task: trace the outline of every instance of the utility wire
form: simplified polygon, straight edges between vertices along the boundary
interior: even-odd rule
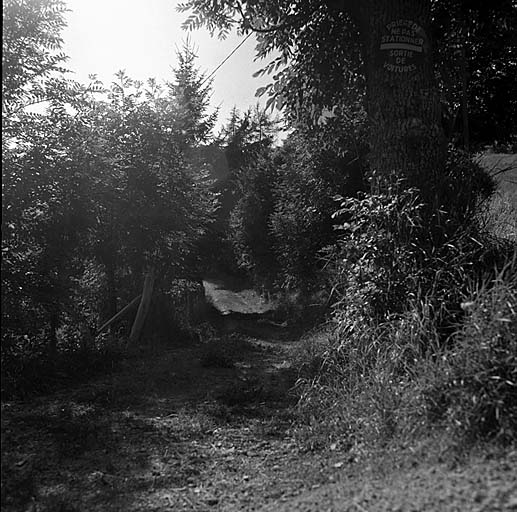
[[[202,81],[201,86],[216,74],[216,73],[231,57],[249,38],[252,34],[252,32],[250,32],[230,53],[209,75]]]

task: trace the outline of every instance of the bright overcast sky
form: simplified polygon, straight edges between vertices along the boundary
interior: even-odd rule
[[[68,27],[63,31],[64,51],[70,58],[67,67],[74,72],[77,81],[86,82],[89,74],[96,74],[104,83],[109,84],[118,70],[124,69],[130,77],[142,80],[153,77],[159,80],[172,79],[171,69],[176,65],[176,47],[181,47],[184,40],[189,36],[197,49],[198,65],[203,71],[210,72],[244,39],[233,34],[223,41],[211,37],[205,29],[188,32],[181,29],[181,25],[188,14],[176,12],[177,0],[65,0],[71,12],[67,14]],[[255,90],[269,81],[268,77],[253,79],[252,74],[264,65],[265,61],[254,62],[255,39],[251,36],[221,68],[214,77],[211,107],[220,105],[219,126],[228,116],[229,112],[235,104],[241,111],[256,104]]]

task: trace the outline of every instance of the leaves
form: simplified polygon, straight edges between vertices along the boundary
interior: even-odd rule
[[[69,94],[65,87],[67,83],[61,75],[67,71],[62,65],[67,59],[66,55],[60,51],[62,42],[60,31],[65,25],[64,17],[65,5],[61,0],[40,0],[32,2],[25,2],[21,0],[8,0],[4,2],[3,17],[3,28],[4,29],[2,63],[3,70],[2,77],[3,112],[8,115],[18,112],[33,104],[53,99],[56,94]]]
[[[202,24],[202,18],[200,15],[192,14],[182,23],[182,29],[190,31],[201,28]]]
[[[36,56],[41,55],[48,66],[41,69],[9,66],[2,77],[9,87],[4,126],[7,135],[3,153],[3,217],[9,228],[2,233],[2,281],[5,292],[2,296],[5,346],[31,351],[50,336],[73,345],[81,335],[69,333],[79,328],[66,315],[87,312],[94,325],[103,316],[109,299],[116,306],[117,298],[125,300],[139,283],[141,269],[151,263],[159,268],[162,278],[193,271],[197,263],[196,243],[205,232],[215,209],[215,197],[206,178],[205,163],[195,150],[210,138],[216,114],[207,112],[210,91],[196,65],[192,48],[183,48],[173,82],[162,85],[151,79],[146,84],[132,79],[122,70],[108,89],[92,74],[90,85],[84,86],[67,79],[59,64],[65,57],[58,50],[59,37],[47,37],[46,30],[58,30],[60,10],[42,15],[37,9],[52,2],[46,0],[32,5],[41,26],[34,27],[35,37],[27,39],[25,51]],[[20,16],[33,16],[32,10],[16,10],[23,3],[9,2],[12,35],[16,33]],[[92,266],[96,269],[95,290],[85,284],[84,276]],[[47,102],[46,111],[39,113],[27,111],[26,107],[37,102]],[[56,55],[50,55],[47,40],[51,40]],[[45,21],[49,16],[57,23],[50,26]],[[38,33],[46,35],[39,47]],[[91,296],[85,300],[85,288]]]

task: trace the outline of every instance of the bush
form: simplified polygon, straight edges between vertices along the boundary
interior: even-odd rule
[[[269,154],[257,155],[256,161],[240,171],[237,178],[240,197],[230,216],[230,230],[229,235],[234,251],[238,266],[249,274],[255,282],[272,286],[274,279],[275,271],[278,267],[273,248],[273,242],[268,225],[270,216],[273,210],[273,189],[277,181],[275,163]]]
[[[355,196],[359,190],[364,190],[363,175],[363,163],[340,156],[334,151],[317,146],[312,140],[301,135],[294,135],[286,144],[282,152],[283,161],[278,170],[277,182],[274,191],[274,208],[269,220],[269,229],[274,241],[274,249],[279,265],[279,280],[282,287],[292,290],[299,290],[303,293],[309,292],[311,287],[318,286],[317,281],[321,278],[320,271],[323,265],[320,253],[322,249],[336,240],[336,233],[333,227],[332,215],[336,206],[335,195]]]
[[[260,156],[241,169],[237,177],[240,198],[231,213],[230,234],[238,266],[253,276],[256,283],[271,288],[297,294],[304,300],[321,290],[321,270],[324,263],[321,258],[321,249],[337,240],[332,218],[335,207],[335,194],[352,196],[365,187],[363,180],[364,162],[357,158],[346,157],[331,149],[322,147],[306,135],[296,133],[291,136],[281,149]]]
[[[411,190],[402,194],[362,195],[357,198],[341,199],[341,209],[334,214],[341,222],[337,228],[341,233],[337,244],[327,250],[328,258],[327,275],[335,295],[335,311],[338,324],[347,323],[344,317],[356,320],[379,320],[400,309],[409,290],[407,276],[411,275],[419,250],[417,245],[412,243],[418,236],[421,225],[420,213],[422,205],[418,203],[416,191]]]
[[[414,378],[420,361],[426,360],[437,345],[438,337],[430,316],[428,304],[422,302],[411,309],[381,323],[359,320],[354,328],[345,333],[338,322],[333,330],[327,331],[326,339],[309,342],[305,351],[300,353],[297,362],[301,377],[299,383],[301,394],[299,409],[303,418],[311,424],[315,435],[322,434],[329,440],[351,435],[357,443],[373,447],[378,443],[384,443],[397,436],[407,438],[409,434],[420,428],[420,419],[425,412]]]
[[[426,301],[430,316],[445,341],[452,334],[454,324],[463,316],[459,306],[469,274],[473,276],[498,259],[492,239],[481,231],[477,214],[481,204],[493,190],[493,182],[483,170],[458,152],[451,152],[445,178],[441,186],[443,190],[438,194],[441,204],[434,210],[422,201],[420,192],[415,189],[404,190],[404,182],[397,183],[384,194],[359,194],[358,198],[341,199],[341,208],[334,214],[339,223],[337,229],[342,232],[337,244],[327,250],[329,285],[335,294],[335,310],[339,322],[347,326],[347,318],[371,320],[378,323],[407,310],[408,306],[422,300]]]
[[[515,257],[508,259],[508,246],[479,229],[477,214],[481,202],[492,192],[491,183],[464,159],[454,156],[444,183],[464,180],[465,188],[442,198],[443,208],[436,212],[421,202],[418,190],[404,190],[403,184],[397,184],[385,194],[366,194],[341,200],[341,208],[336,215],[341,233],[337,243],[327,250],[327,275],[334,299],[334,327],[323,342],[308,344],[297,365],[300,370],[300,411],[315,435],[330,440],[340,436],[350,436],[367,447],[393,439],[408,440],[416,433],[433,428],[438,418],[457,439],[491,437],[507,440],[514,439],[517,395],[515,386],[517,347],[515,289]],[[491,282],[479,277],[493,264],[506,259],[504,271],[492,273]],[[444,206],[451,206],[455,193],[459,203],[452,214]]]
[[[492,439],[505,443],[515,441],[517,432],[517,254],[501,270],[482,280],[469,276],[462,302],[464,316],[444,346],[431,295],[409,302],[403,311],[377,322],[370,317],[345,319],[345,312],[339,311],[334,329],[326,332],[325,336],[313,336],[298,353],[296,363],[300,373],[299,388],[300,393],[299,410],[319,444],[329,443],[343,436],[352,437],[358,444],[372,448],[391,440],[408,441],[423,433],[429,433],[437,426],[450,434],[450,441],[466,446],[471,442]]]

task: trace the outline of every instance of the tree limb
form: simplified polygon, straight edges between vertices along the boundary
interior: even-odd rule
[[[121,318],[134,307],[141,298],[142,294],[140,294],[136,297],[120,311],[107,321],[97,330],[96,336],[98,336],[114,323]]]

